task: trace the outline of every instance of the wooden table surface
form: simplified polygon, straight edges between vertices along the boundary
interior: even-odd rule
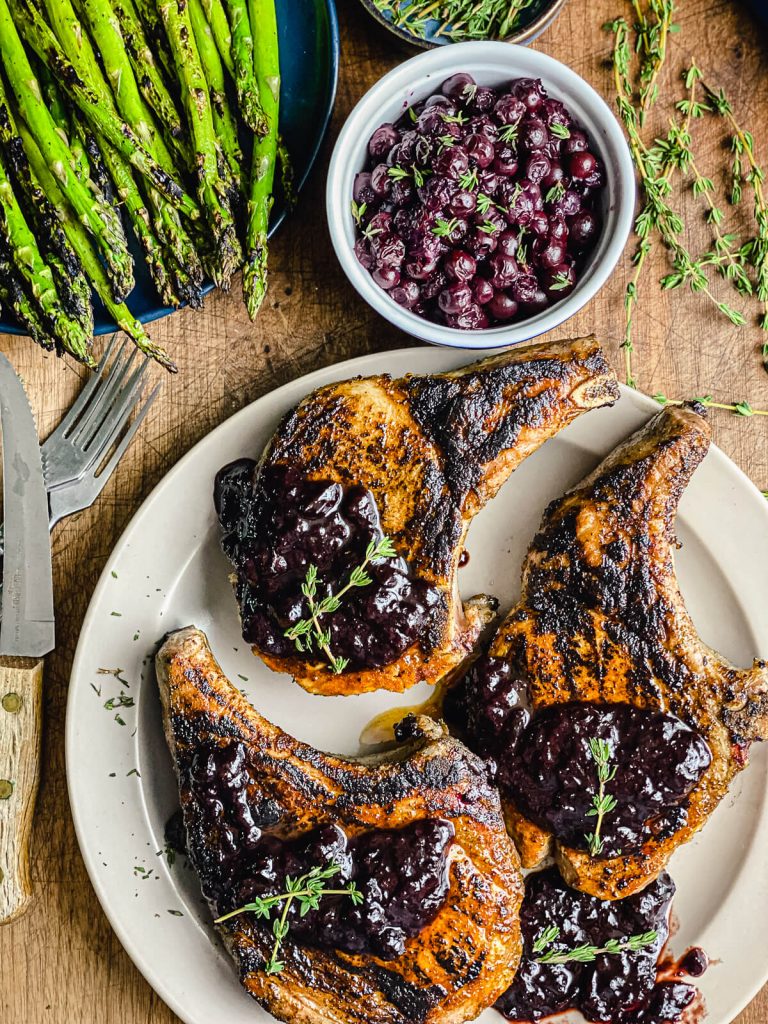
[[[64,763],[64,711],[70,669],[83,617],[106,558],[142,499],[194,443],[241,407],[279,385],[309,371],[366,352],[415,344],[366,307],[340,273],[325,228],[323,191],[330,146],[351,106],[381,74],[413,53],[400,48],[362,12],[355,0],[341,0],[341,72],[335,117],[319,163],[295,214],[272,245],[270,294],[256,325],[250,325],[237,293],[210,297],[203,312],[182,311],[154,326],[154,335],[179,361],[180,375],[167,381],[138,438],[96,506],[58,526],[53,545],[59,647],[46,664],[43,770],[33,841],[33,876],[38,900],[27,916],[0,932],[0,1021],[4,1024],[168,1024],[177,1019],[148,986],[121,947],[96,900],[79,853],[68,805]],[[753,325],[740,329],[715,316],[701,298],[678,291],[661,293],[655,283],[666,259],[661,255],[645,280],[637,323],[636,373],[641,389],[680,398],[710,393],[721,402],[747,398],[755,407],[768,408],[768,377],[759,364],[760,331]],[[758,153],[768,163],[764,126],[768,123],[768,54],[757,23],[736,3],[679,0],[680,33],[674,36],[662,91],[678,90],[678,74],[692,52],[712,80],[725,87],[742,119],[755,130]],[[604,21],[630,9],[621,0],[571,0],[556,23],[534,45],[566,62],[610,98],[609,37],[599,29]],[[76,394],[83,375],[71,365],[40,352],[26,339],[1,337],[0,344],[25,379],[43,435],[52,430]],[[714,438],[761,488],[768,488],[768,417],[743,418],[713,411]],[[621,373],[622,303],[630,252],[606,287],[566,328],[568,334],[596,332]],[[718,123],[696,126],[702,171],[716,176],[724,165]],[[739,1024],[764,1024],[768,1019],[768,989],[738,1019]],[[695,250],[708,245],[700,211],[689,201],[687,218]],[[728,298],[727,286],[717,283],[717,294]]]

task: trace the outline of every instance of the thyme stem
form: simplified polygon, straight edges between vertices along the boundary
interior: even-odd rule
[[[297,879],[287,876],[285,882],[285,891],[275,895],[255,898],[252,902],[216,918],[215,923],[221,924],[245,912],[254,913],[257,919],[269,919],[273,909],[282,903],[281,915],[273,921],[274,941],[270,957],[265,964],[265,974],[279,974],[285,966],[278,956],[282,943],[289,931],[288,915],[294,902],[299,902],[302,917],[311,910],[317,910],[321,899],[328,896],[348,896],[355,906],[365,899],[353,880],[345,888],[327,889],[324,882],[340,872],[341,867],[333,862],[325,867],[316,866]]]
[[[751,186],[754,198],[753,211],[757,229],[755,236],[742,247],[741,252],[754,269],[756,277],[756,294],[764,310],[759,322],[762,329],[768,332],[768,209],[763,188],[765,174],[757,162],[754,151],[754,141],[751,133],[743,129],[736,120],[733,110],[722,89],[716,90],[702,79],[703,85],[709,96],[715,111],[727,120],[733,132],[732,149],[734,156],[734,179],[732,202],[738,202],[741,196],[742,158],[746,156],[748,171],[742,177]],[[768,340],[762,346],[763,363],[768,372]]]
[[[347,582],[337,593],[331,592],[319,601],[316,600],[318,583],[317,566],[309,565],[301,590],[306,600],[309,616],[302,619],[284,632],[286,638],[293,640],[298,651],[302,653],[311,652],[313,642],[325,656],[336,674],[342,673],[349,663],[349,659],[334,655],[331,646],[331,631],[322,629],[320,620],[324,615],[333,613],[339,609],[342,599],[351,589],[370,585],[373,581],[366,571],[370,564],[379,559],[387,559],[396,557],[396,552],[389,538],[383,537],[377,542],[372,540],[367,547],[365,557],[361,564],[353,569]]]
[[[706,407],[727,411],[746,418],[753,416],[768,416],[768,410],[753,408],[750,403],[745,400],[738,401],[734,403],[723,403],[714,401],[711,396],[707,395],[695,398],[688,401],[680,399],[671,399],[661,393],[653,394],[653,399],[661,405],[683,406],[692,402],[698,403]]]
[[[556,925],[539,934],[533,945],[533,952],[544,954],[536,958],[535,962],[543,964],[565,964],[570,962],[587,963],[594,961],[598,956],[604,954],[617,955],[628,952],[638,952],[656,942],[658,938],[658,932],[654,930],[632,936],[616,939],[610,939],[602,946],[583,944],[570,950],[563,951],[551,950],[545,953],[543,952],[559,938],[560,930]]]
[[[613,752],[610,743],[593,737],[590,741],[590,753],[597,767],[598,784],[598,793],[592,797],[592,805],[586,816],[596,816],[595,831],[585,836],[591,856],[596,857],[603,851],[604,843],[600,835],[604,817],[616,808],[616,799],[605,791],[607,784],[616,776],[617,766],[611,767],[610,760]]]

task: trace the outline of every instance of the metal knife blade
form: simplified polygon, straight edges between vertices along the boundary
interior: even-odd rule
[[[0,416],[3,444],[3,487],[6,540],[3,573],[2,620],[0,628],[0,655],[40,658],[55,647],[55,634],[48,498],[44,480],[37,430],[24,387],[7,358],[0,352]]]

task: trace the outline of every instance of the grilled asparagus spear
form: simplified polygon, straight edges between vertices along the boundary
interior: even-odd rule
[[[129,335],[139,349],[172,372],[176,372],[176,367],[163,349],[153,343],[144,330],[143,326],[131,313],[125,304],[114,300],[106,274],[83,226],[66,207],[64,197],[35,140],[24,124],[19,124],[19,130],[30,163],[51,201],[61,209],[61,219],[67,236],[94,288],[120,329]]]
[[[122,299],[133,287],[133,263],[129,253],[119,214],[87,185],[80,182],[71,167],[69,150],[62,139],[49,112],[42,99],[39,84],[33,73],[6,0],[0,0],[0,51],[8,80],[15,95],[22,115],[39,145],[48,166],[55,170],[64,195],[88,230],[94,237],[109,270],[116,299]]]
[[[250,14],[252,23],[258,26],[255,50],[255,65],[258,77],[262,102],[268,123],[268,134],[254,139],[246,239],[246,256],[243,274],[243,292],[250,319],[254,320],[266,294],[267,282],[267,240],[269,216],[272,206],[278,136],[280,77],[276,16],[274,0],[250,0]]]
[[[213,123],[207,84],[203,71],[186,0],[160,0],[159,5],[182,87],[182,95],[193,137],[200,204],[204,208],[213,236],[213,257],[210,268],[215,284],[228,290],[231,277],[241,263],[242,253],[229,203],[227,184],[219,175],[219,153]]]

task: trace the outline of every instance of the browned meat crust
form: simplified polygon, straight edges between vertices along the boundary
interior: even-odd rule
[[[373,1024],[433,1024],[473,1019],[508,987],[515,973],[521,948],[518,914],[523,892],[519,861],[506,831],[497,794],[489,785],[484,764],[429,719],[419,720],[420,737],[385,760],[363,764],[324,753],[294,739],[259,715],[223,675],[202,632],[190,627],[169,636],[158,654],[157,667],[166,736],[180,780],[200,744],[247,742],[260,767],[248,792],[254,806],[273,800],[283,813],[278,833],[288,839],[328,822],[338,823],[350,836],[373,827],[399,827],[420,818],[438,817],[451,819],[457,836],[450,850],[450,893],[434,921],[408,943],[405,955],[390,961],[304,947],[286,940],[280,954],[286,965],[281,974],[269,977],[262,971],[273,942],[271,931],[243,914],[219,929],[238,967],[243,985],[276,1018],[301,1024],[324,1022]],[[190,849],[210,841],[206,835],[187,834]],[[182,809],[190,795],[180,783]]]
[[[570,701],[624,702],[672,713],[693,727],[710,743],[713,762],[689,797],[687,823],[671,834],[650,840],[639,854],[602,859],[562,846],[516,811],[513,803],[505,808],[508,824],[526,867],[534,867],[553,851],[564,876],[572,886],[604,899],[622,898],[636,892],[658,875],[675,849],[701,828],[723,797],[733,776],[746,765],[749,742],[768,737],[768,666],[757,660],[751,669],[737,670],[702,642],[685,607],[674,572],[675,516],[681,494],[710,446],[710,428],[704,418],[689,408],[667,408],[618,448],[579,486],[549,506],[523,566],[523,598],[499,629],[489,654],[509,659],[527,678],[533,709]]]
[[[406,650],[398,660],[387,667],[335,674],[324,661],[309,662],[300,657],[276,657],[254,648],[271,669],[290,673],[303,688],[319,694],[351,694],[380,689],[402,691],[419,682],[436,683],[465,659],[491,615],[491,599],[480,598],[461,606],[455,577],[469,524],[524,459],[584,411],[613,403],[618,397],[618,385],[594,336],[580,339],[518,347],[451,373],[423,376],[358,378],[322,387],[305,398],[282,422],[262,457],[263,465],[299,464],[311,478],[365,486],[375,496],[384,530],[417,576],[438,587],[444,599],[429,634]]]

